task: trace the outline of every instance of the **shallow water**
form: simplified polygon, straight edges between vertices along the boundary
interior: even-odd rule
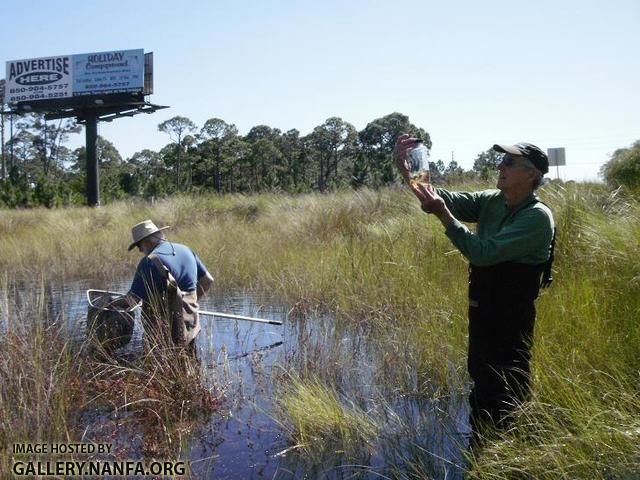
[[[198,356],[205,379],[228,385],[222,408],[182,439],[195,477],[223,479],[266,478],[399,478],[411,477],[417,466],[433,478],[450,479],[463,478],[463,461],[459,444],[464,442],[467,412],[464,396],[453,394],[438,403],[416,396],[394,394],[395,386],[382,384],[379,373],[382,350],[364,331],[339,330],[330,315],[313,314],[301,320],[287,317],[290,308],[263,292],[238,292],[224,297],[209,296],[201,301],[201,309],[283,321],[283,326],[279,326],[201,316],[202,330],[197,339]],[[365,410],[373,411],[386,420],[374,452],[365,452],[356,460],[330,453],[312,458],[298,453],[279,424],[273,419],[274,373],[285,368],[299,368],[308,362],[318,365],[329,364],[338,358],[341,363],[336,370],[336,384],[344,396]],[[140,449],[147,432],[137,427],[131,430],[127,413],[81,411],[80,421],[85,428],[84,441],[109,442],[130,452]],[[85,291],[93,286],[83,282],[45,289],[46,307],[49,318],[62,320],[72,335],[82,336],[87,310]],[[9,292],[3,292],[2,324],[11,316],[10,301],[19,311],[21,290]],[[124,355],[140,349],[142,338],[140,323],[137,318],[131,343],[119,352]],[[109,288],[118,291],[127,291],[128,281]],[[386,400],[380,408],[381,397]]]

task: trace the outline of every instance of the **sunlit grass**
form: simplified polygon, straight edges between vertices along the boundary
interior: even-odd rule
[[[345,330],[355,329],[378,345],[373,377],[393,394],[439,399],[466,389],[467,263],[444,236],[440,223],[421,212],[411,195],[401,188],[331,194],[179,197],[150,204],[122,202],[98,209],[7,211],[0,216],[0,272],[12,280],[67,280],[92,278],[104,284],[131,275],[140,254],[127,252],[131,225],[149,217],[159,225],[172,225],[168,238],[190,245],[210,268],[220,290],[240,287],[265,289],[293,305],[296,314],[324,308],[337,317],[332,345],[336,345]],[[640,326],[640,202],[596,184],[551,184],[541,188],[540,195],[553,209],[558,228],[554,285],[539,296],[533,362],[533,400],[525,406],[513,431],[495,441],[473,461],[470,474],[476,478],[506,478],[518,471],[536,478],[631,478],[638,473],[638,449]],[[302,364],[289,366],[294,370],[303,368],[307,376],[289,385],[280,396],[282,421],[290,424],[294,445],[310,443],[314,426],[345,444],[362,442],[360,416],[348,416],[363,400],[345,397],[339,383],[353,375],[345,349],[332,346],[321,353],[311,346]],[[60,420],[56,431],[63,435],[69,427]],[[325,409],[315,403],[319,397],[330,405]],[[64,386],[66,368],[57,369]],[[380,429],[379,418],[369,415],[369,419]],[[340,420],[337,425],[328,421],[333,415]]]
[[[488,442],[484,452],[475,465],[471,478],[510,478],[519,473],[526,473],[530,478],[543,479],[571,478],[590,479],[626,479],[637,478],[640,461],[640,396],[636,393],[640,375],[633,383],[624,374],[613,376],[595,369],[572,377],[556,370],[538,379],[535,398],[517,411],[518,420],[513,429],[500,437]]]
[[[141,454],[161,458],[175,458],[183,452],[178,449],[184,445],[183,439],[190,437],[207,423],[209,416],[220,409],[224,392],[224,385],[204,385],[198,364],[184,352],[165,349],[155,344],[144,356],[132,362],[116,361],[108,357],[88,363],[82,377],[85,406],[104,409],[119,414],[134,414],[127,422],[132,423],[134,428],[142,428],[145,432]]]
[[[284,425],[296,447],[310,455],[325,453],[330,449],[339,454],[354,455],[362,448],[372,449],[377,436],[376,423],[355,405],[340,397],[336,390],[315,378],[311,377],[306,379],[293,378],[281,390],[281,395],[276,400],[276,404],[281,413]]]

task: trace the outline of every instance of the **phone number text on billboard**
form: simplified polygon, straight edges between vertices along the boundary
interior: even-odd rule
[[[37,85],[26,87],[9,88],[9,93],[14,94],[18,94],[28,92],[39,92],[59,90],[63,90],[68,88],[68,84],[59,84],[55,85]]]
[[[12,97],[15,102],[34,100],[49,99],[62,98],[69,97],[63,92],[53,92],[51,93],[31,93],[27,95],[15,95]]]

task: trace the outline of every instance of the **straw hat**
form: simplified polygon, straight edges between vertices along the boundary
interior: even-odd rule
[[[133,243],[128,247],[128,251],[132,250],[139,242],[151,235],[157,232],[170,228],[170,226],[159,228],[150,220],[145,220],[137,224],[132,227],[132,232]]]

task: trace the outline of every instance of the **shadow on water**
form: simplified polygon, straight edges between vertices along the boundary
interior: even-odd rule
[[[288,316],[290,308],[262,292],[239,292],[222,297],[207,297],[201,303],[202,309],[283,321],[284,325],[278,326],[202,316],[202,330],[197,339],[198,358],[205,383],[225,386],[224,400],[219,410],[180,436],[175,455],[191,460],[191,472],[195,478],[235,479],[241,478],[411,478],[462,479],[464,475],[465,458],[461,446],[465,441],[467,409],[463,392],[454,392],[434,398],[396,390],[384,373],[384,350],[364,329],[340,329],[330,315],[317,313],[295,319]],[[298,450],[274,412],[278,374],[285,370],[303,370],[311,364],[326,370],[343,396],[361,409],[374,415],[379,426],[373,449],[365,449],[358,455],[344,455],[324,444],[312,445],[313,454]],[[78,412],[83,441],[113,443],[116,452],[127,458],[143,458],[146,427],[130,419],[131,412],[92,409]],[[59,320],[76,339],[82,341],[87,310],[85,292],[90,286],[85,282],[43,288],[47,318]],[[20,288],[3,293],[4,313],[0,323],[6,323],[11,316],[10,302],[19,311],[22,300]],[[130,344],[117,351],[122,358],[135,355],[141,348],[143,337],[138,317]],[[114,287],[126,292],[128,282]]]

